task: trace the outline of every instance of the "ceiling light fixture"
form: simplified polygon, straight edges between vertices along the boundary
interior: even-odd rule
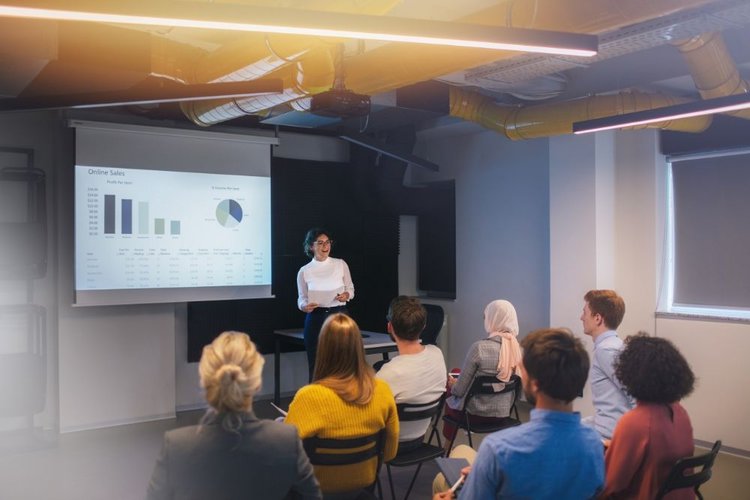
[[[680,104],[647,110],[606,117],[582,121],[573,123],[573,133],[581,134],[661,122],[704,115],[727,112],[750,108],[750,92]]]
[[[402,42],[578,56],[594,56],[598,49],[598,39],[595,35],[577,34],[551,31],[478,25],[440,21],[342,13],[259,7],[233,4],[174,1],[167,0],[104,2],[97,0],[74,0],[63,3],[51,0],[1,1],[0,17],[16,17],[68,21],[81,21],[254,32]]]

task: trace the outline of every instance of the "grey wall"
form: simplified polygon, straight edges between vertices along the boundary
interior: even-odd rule
[[[549,197],[548,140],[539,140],[514,143],[490,131],[483,131],[462,135],[453,135],[449,129],[444,128],[420,134],[416,152],[441,166],[439,175],[412,169],[415,182],[454,178],[456,182],[457,297],[455,301],[440,301],[448,315],[449,347],[447,362],[459,367],[470,344],[486,335],[483,325],[483,308],[492,300],[502,298],[511,301],[517,309],[522,337],[531,330],[549,325]]]

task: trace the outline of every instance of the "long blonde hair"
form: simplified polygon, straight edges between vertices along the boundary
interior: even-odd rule
[[[366,362],[360,329],[354,320],[345,314],[338,313],[328,317],[322,326],[318,342],[317,355],[314,371],[313,382],[329,388],[346,402],[364,405],[370,402],[374,393],[374,371]]]
[[[199,366],[200,383],[205,392],[206,399],[210,406],[223,417],[222,425],[229,430],[236,430],[241,424],[240,413],[249,411],[253,397],[262,384],[261,373],[265,360],[247,334],[228,330],[219,335],[211,344],[204,347]]]

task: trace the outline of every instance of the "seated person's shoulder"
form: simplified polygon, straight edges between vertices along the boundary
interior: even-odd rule
[[[302,387],[298,389],[293,399],[304,398],[313,398],[320,397],[332,391],[326,387],[319,384],[312,383]]]
[[[392,391],[388,382],[387,381],[376,377],[375,380],[375,390],[376,394],[388,394],[392,399]]]
[[[615,336],[608,337],[602,340],[600,344],[596,348],[597,351],[612,351],[617,352],[621,351],[624,347],[624,343],[620,337],[615,335]]]
[[[619,355],[622,350],[621,346],[613,345],[603,345],[598,347],[594,350],[593,355],[596,359],[599,364],[613,364],[615,360]]]
[[[277,420],[261,419],[258,422],[260,431],[276,436],[288,439],[296,439],[298,436],[298,429],[294,426]]]
[[[428,354],[428,355],[437,357],[444,358],[444,354],[440,348],[434,345],[429,344],[425,346],[425,350]]]
[[[522,437],[527,434],[528,428],[522,424],[518,426],[510,427],[502,430],[502,431],[489,434],[483,439],[481,445],[493,450],[493,453],[499,453],[507,451],[515,450],[517,447],[519,437]]]
[[[652,424],[651,419],[651,415],[646,406],[637,406],[631,410],[628,411],[621,416],[617,423],[617,427],[621,427],[625,429],[639,433],[647,433]]]
[[[196,436],[200,436],[200,432],[201,426],[193,425],[170,430],[165,432],[164,437],[165,441],[173,444],[188,441],[195,441]]]

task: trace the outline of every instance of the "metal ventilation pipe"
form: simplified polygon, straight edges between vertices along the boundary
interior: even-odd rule
[[[457,87],[450,87],[450,115],[478,123],[486,128],[500,132],[513,140],[527,139],[572,133],[572,123],[579,121],[662,107],[688,101],[663,94],[649,94],[635,91],[603,96],[593,96],[571,101],[524,107],[515,107],[499,105],[487,96]],[[673,120],[635,127],[628,129],[655,128],[686,132],[702,132],[712,123],[709,115],[679,120]]]
[[[690,69],[691,74],[697,88],[704,99],[708,99],[749,92],[750,84],[746,80],[742,79],[736,65],[729,52],[720,33],[705,33],[687,40],[678,41],[674,43],[682,54]],[[750,119],[750,109],[727,113],[727,114],[746,119]]]
[[[195,123],[202,126],[208,126],[235,118],[243,115],[260,113],[265,110],[330,89],[333,85],[335,74],[333,55],[328,47],[311,51],[293,65],[282,69],[268,75],[270,77],[280,77],[284,81],[283,93],[226,100],[209,100],[185,102],[180,104],[182,111]]]
[[[564,31],[578,33],[599,34],[661,16],[709,4],[716,0],[612,0],[538,0],[518,1],[508,0],[457,20],[466,23]],[[510,58],[518,54],[517,52],[393,43],[389,43],[347,61],[347,87],[355,92],[370,95],[390,91],[400,87],[443,76],[451,73]]]
[[[503,2],[458,20],[459,22],[588,33],[601,33],[663,15],[708,4],[715,0],[616,0],[536,0]],[[357,93],[373,95],[513,56],[517,53],[480,49],[412,45],[397,43],[389,43],[349,59],[346,66],[346,87]],[[286,49],[278,49],[283,57],[274,59],[266,50],[264,38],[254,44],[264,55],[249,55],[247,44],[241,43],[216,56],[224,74],[210,70],[210,55],[203,68],[195,73],[204,81],[238,77],[251,67],[250,74],[257,78],[256,68],[263,65],[256,58],[281,64],[278,60],[289,59],[303,49],[292,41],[286,42],[290,58],[282,55]],[[394,0],[318,0],[315,6],[316,10],[378,14],[386,12],[398,2]],[[247,113],[231,101],[213,101],[218,116],[224,121]],[[272,47],[283,47],[282,37],[274,37]],[[185,111],[191,119],[209,111],[197,112]],[[299,98],[291,96],[285,102]]]

